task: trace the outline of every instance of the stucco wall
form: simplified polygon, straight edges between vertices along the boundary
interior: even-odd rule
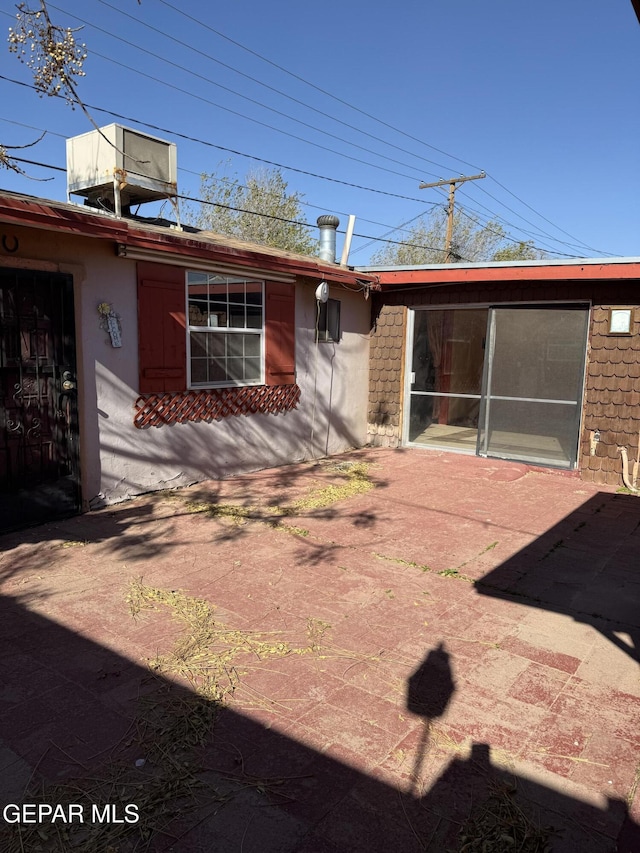
[[[2,260],[3,264],[68,272],[74,277],[78,366],[82,495],[84,507],[95,507],[119,501],[136,494],[337,453],[366,442],[370,304],[361,295],[339,286],[331,286],[331,297],[341,300],[342,341],[315,345],[316,281],[299,281],[296,285],[296,378],[302,394],[297,409],[278,415],[231,416],[214,423],[190,423],[138,429],[133,424],[134,404],[138,396],[138,354],[136,262],[115,256],[114,244],[15,227],[21,245],[18,253]],[[122,321],[122,348],[113,348],[107,334],[99,327],[98,303],[109,302]]]

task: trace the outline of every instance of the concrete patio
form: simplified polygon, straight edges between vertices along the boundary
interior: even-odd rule
[[[101,511],[0,538],[0,805],[39,802],[82,806],[85,822],[56,820],[18,827],[0,818],[0,849],[8,851],[143,851],[273,853],[482,850],[482,835],[495,850],[556,851],[563,853],[638,853],[640,816],[640,498],[601,489],[572,476],[511,463],[418,450],[370,450],[145,497]],[[94,804],[110,804],[110,821],[90,820]],[[126,804],[135,804],[139,822],[124,820]]]

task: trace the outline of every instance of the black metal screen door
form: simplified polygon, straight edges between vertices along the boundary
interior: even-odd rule
[[[78,437],[74,317],[72,280],[69,276],[21,270],[0,270],[0,530],[7,530],[74,513],[79,507]]]
[[[485,364],[484,389],[477,448],[478,455],[526,461],[558,467],[573,468],[576,462],[583,387],[589,312],[586,306],[563,305],[550,307],[500,307],[491,309],[489,320],[489,349]]]

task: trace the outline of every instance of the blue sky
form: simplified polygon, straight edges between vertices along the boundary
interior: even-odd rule
[[[53,21],[84,28],[80,36],[90,50],[79,92],[87,104],[160,127],[147,131],[178,143],[179,192],[197,196],[200,172],[224,168],[243,177],[249,169],[264,166],[254,157],[280,164],[291,189],[304,193],[304,218],[312,224],[322,212],[338,213],[343,229],[350,212],[357,216],[351,263],[366,264],[379,244],[366,238],[378,237],[446,200],[444,190],[418,190],[418,183],[487,171],[487,179],[467,183],[456,192],[456,203],[481,222],[498,217],[512,238],[528,240],[558,256],[640,255],[640,171],[638,167],[640,50],[640,27],[629,0],[538,0],[537,4],[505,0],[449,0],[391,3],[376,0],[303,4],[288,1],[212,3],[201,0],[57,0],[49,5]],[[0,143],[23,146],[47,129],[47,136],[22,156],[56,167],[65,166],[65,138],[92,129],[81,111],[0,78],[3,103]],[[24,166],[34,177],[55,179],[41,183],[1,170],[2,188],[55,199],[66,198],[65,174],[37,166]],[[4,49],[1,55],[0,75],[30,83],[29,71]],[[12,23],[14,4],[0,0],[0,20],[5,31]],[[94,117],[101,126],[119,119],[93,108]],[[122,119],[121,123],[145,131],[145,125]],[[194,142],[173,136],[174,131],[192,137]],[[401,240],[401,230],[388,235]]]

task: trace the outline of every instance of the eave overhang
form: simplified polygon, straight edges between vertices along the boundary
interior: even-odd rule
[[[382,292],[389,291],[401,286],[427,287],[432,286],[475,284],[479,283],[540,282],[557,281],[561,282],[607,280],[640,280],[640,258],[629,259],[623,258],[612,260],[592,259],[570,263],[554,264],[539,263],[518,265],[454,266],[425,269],[376,270]]]
[[[365,284],[376,289],[379,276],[324,262],[318,259],[270,250],[232,240],[227,245],[223,236],[200,237],[198,232],[192,233],[159,226],[144,226],[135,220],[121,219],[107,213],[87,211],[69,204],[57,203],[10,193],[0,193],[0,223],[34,228],[88,238],[112,241],[115,254],[124,257],[135,257],[136,252],[159,262],[188,266],[192,259],[200,267],[204,264],[215,266],[236,267],[284,276],[297,276],[329,281],[360,287]]]

